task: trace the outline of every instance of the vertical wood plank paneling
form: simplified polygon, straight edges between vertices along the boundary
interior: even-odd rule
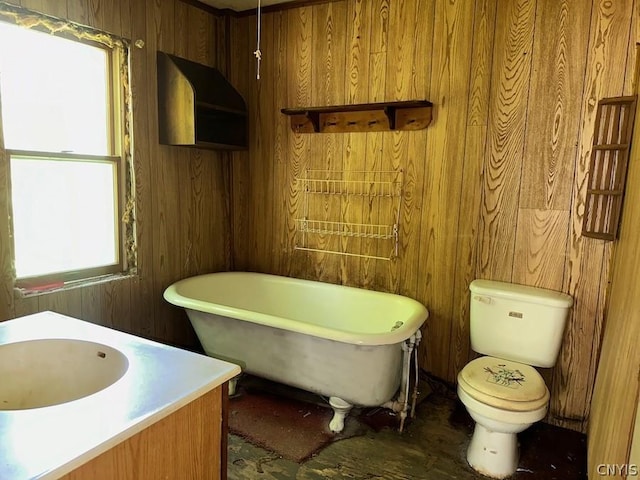
[[[347,45],[345,81],[345,102],[349,104],[366,103],[369,97],[369,70],[370,66],[369,57],[371,50],[371,31],[372,3],[365,0],[355,0],[347,4]],[[354,141],[359,138],[355,136]]]
[[[102,284],[99,296],[100,304],[87,306],[84,293],[82,297],[82,304],[83,316],[86,308],[100,310],[99,317],[101,321],[123,331],[135,333],[135,322],[130,315],[131,305],[131,288],[132,282],[130,277],[119,281]],[[100,0],[90,0],[90,21],[95,23],[102,30],[122,36],[126,36],[126,32],[130,29],[129,4],[125,2],[116,10],[110,1]],[[116,299],[114,303],[108,303],[108,299]]]
[[[567,226],[569,222],[569,211],[557,210],[519,209],[518,226],[516,241],[516,249],[514,253],[514,269],[513,282],[561,291],[563,287],[563,276],[565,257],[567,233]],[[555,245],[553,249],[548,248],[549,244]]]
[[[228,17],[219,16],[221,17],[214,17],[213,22],[214,34],[213,55],[215,58],[215,64],[226,78],[230,78],[230,59],[231,55],[227,48],[228,38],[230,41],[230,31],[231,19]]]
[[[95,20],[89,20],[103,30],[112,33],[121,31],[120,15],[118,9],[112,8],[112,4],[110,0],[90,0],[89,7],[91,12],[90,17]]]
[[[569,210],[571,203],[571,182],[576,151],[581,104],[574,100],[582,96],[584,81],[583,73],[585,66],[591,13],[584,3],[571,0],[563,0],[555,2],[538,2],[537,7],[533,53],[534,67],[531,74],[530,100],[527,111],[527,125],[525,141],[525,159],[522,170],[520,198],[520,208],[531,209]],[[542,101],[545,105],[540,109]]]
[[[345,81],[345,102],[349,104],[367,103],[369,95],[369,58],[371,34],[371,3],[365,0],[357,0],[348,3],[347,8],[346,62]],[[343,165],[344,171],[366,171],[366,136],[359,133],[347,133],[345,137],[345,147]],[[344,222],[362,224],[364,206],[367,199],[363,196],[345,196],[342,200],[340,219]],[[366,259],[345,256],[340,258],[340,279],[343,284],[352,284],[358,282],[363,263]],[[363,252],[364,239],[344,237],[341,246],[345,251]]]
[[[60,18],[67,18],[67,2],[63,0],[61,1],[53,2],[49,0],[25,0],[21,2],[16,2],[26,8],[49,15]]]
[[[181,189],[181,227],[187,234],[188,239],[182,246],[183,277],[192,276],[197,272],[218,270],[220,266],[217,260],[219,256],[218,252],[224,251],[224,235],[219,235],[229,224],[224,201],[218,202],[225,194],[225,188],[217,182],[223,171],[222,165],[224,153],[194,149],[183,149],[178,165]],[[175,29],[175,48],[184,44],[185,56],[194,61],[207,65],[217,67],[218,56],[214,50],[217,40],[214,30],[214,23],[206,12],[191,6],[186,7],[185,30]],[[198,248],[198,245],[207,245],[207,248]],[[216,211],[215,215],[207,214]],[[180,2],[176,3],[176,10]]]
[[[313,38],[324,38],[323,42],[314,42],[312,53],[313,86],[310,100],[317,105],[332,105],[345,103],[345,86],[344,75],[346,67],[346,28],[347,14],[346,1],[313,6]],[[338,135],[316,135],[311,138],[311,155],[306,167],[311,169],[343,171],[344,134]],[[309,198],[309,218],[331,221],[340,218],[341,198],[333,195],[315,195]],[[317,253],[313,255],[314,277],[332,283],[340,283],[340,258],[331,254]],[[320,248],[339,251],[341,247],[340,237],[331,235],[321,236],[319,243]]]
[[[248,185],[251,169],[250,161],[259,161],[247,151],[233,151],[231,155],[231,175],[233,194],[231,201],[231,208],[233,212],[232,225],[232,231],[234,258],[233,257],[234,269],[243,270],[249,269],[247,259],[249,255],[248,245],[249,225],[249,210],[252,205],[248,197],[249,191]],[[243,96],[249,107],[249,134],[250,144],[254,143],[255,139],[253,129],[255,109],[249,93],[254,84],[252,76],[253,71],[252,54],[255,48],[251,26],[255,17],[231,18],[230,25],[230,38],[235,53],[232,57],[233,66],[230,70],[229,77],[233,85]]]
[[[117,25],[114,31],[119,32],[119,36],[131,41],[133,24],[131,12],[131,0],[120,0],[120,9],[111,8],[114,12],[113,13],[116,17],[115,21]]]
[[[261,271],[265,259],[258,257],[261,246],[262,238],[258,241],[262,227],[260,217],[266,207],[259,197],[261,190],[256,191],[254,187],[260,180],[260,174],[269,162],[264,160],[251,163],[246,171],[246,177],[242,180],[246,181],[245,198],[249,203],[243,207],[247,214],[244,232],[240,235],[245,235],[244,246],[244,255],[257,260],[251,269]],[[259,96],[264,83],[257,81],[257,62],[250,65],[247,74],[249,80],[246,99],[252,108],[249,118],[249,126],[251,141],[249,147],[249,158],[256,158],[264,140],[260,122],[262,115],[261,105],[259,101]],[[257,49],[257,33],[254,19],[249,24],[249,38],[247,54]]]
[[[468,126],[487,126],[490,97],[491,76],[497,5],[497,0],[476,0],[475,8],[473,46],[471,73],[469,92],[469,103]]]
[[[9,3],[31,9],[38,12],[44,13],[45,5],[45,0],[13,0],[9,2]],[[66,8],[66,0],[65,3],[65,10]]]
[[[82,298],[81,297],[82,306],[81,319],[101,325],[105,325],[103,318],[102,307],[102,289],[101,285],[93,285],[82,288],[81,292]]]
[[[97,28],[101,28],[101,26],[96,24],[95,17],[92,17],[92,13],[90,5],[90,0],[67,0],[67,18],[72,21],[80,24],[94,26]],[[43,0],[49,3],[54,3],[56,0]]]
[[[178,224],[177,228],[186,234],[177,254],[179,264],[181,266],[180,277],[190,277],[198,269],[200,252],[194,250],[193,246],[202,242],[200,227],[202,219],[196,217],[199,211],[198,206],[202,201],[202,189],[198,181],[194,182],[191,173],[191,149],[177,148],[173,150],[171,162],[175,164],[175,171],[177,175],[180,187],[178,194],[180,198],[180,214],[176,219]],[[201,36],[200,16],[192,13],[195,8],[182,2],[175,2],[173,14],[173,26],[171,31],[173,43],[171,53],[184,58],[194,59],[199,50],[198,46]],[[197,174],[196,179],[202,178]],[[201,59],[197,60],[202,63]]]
[[[274,198],[273,222],[274,226],[274,242],[272,246],[272,271],[282,275],[287,275],[289,261],[286,259],[292,255],[288,253],[290,233],[295,229],[290,216],[281,214],[288,211],[288,200],[290,196],[288,150],[288,136],[291,131],[289,125],[288,118],[283,115],[278,115],[274,124],[273,152],[274,166],[274,181],[272,187]],[[274,74],[273,72],[275,112],[287,106],[287,95],[288,75],[287,64],[289,52],[288,32],[289,26],[287,12],[279,12],[274,15],[274,22],[275,38],[272,46],[273,50]]]
[[[299,106],[311,105],[311,94],[313,78],[312,67],[313,22],[314,12],[311,7],[287,10],[288,36],[288,48],[290,52],[286,66],[288,72],[287,99],[288,105]],[[311,139],[309,135],[295,134],[289,131],[287,148],[289,152],[288,159],[289,166],[286,187],[289,192],[286,211],[290,222],[303,215],[303,197],[295,183],[296,179],[303,175],[306,165],[305,160],[310,148]],[[312,260],[312,254],[302,251],[293,249],[297,241],[295,231],[295,226],[290,224],[288,228],[288,250],[290,257],[286,272],[295,277],[303,277],[309,268],[309,264]]]
[[[453,291],[456,271],[461,267],[456,264],[456,236],[459,222],[464,165],[465,143],[465,132],[469,107],[469,80],[471,76],[472,45],[474,22],[474,4],[470,2],[440,3],[436,5],[433,39],[431,86],[431,96],[439,106],[436,123],[428,131],[424,169],[427,174],[422,195],[423,205],[420,221],[420,247],[418,272],[438,272],[425,281],[420,290],[426,292],[420,296],[428,301],[430,316],[426,329],[425,342],[426,360],[435,376],[446,378],[449,373],[449,357],[453,322],[449,320],[453,314]],[[453,138],[449,135],[449,131],[457,131],[461,134]],[[411,151],[421,151],[415,148]]]
[[[388,264],[378,264],[388,273],[384,290],[396,293],[407,290],[407,294],[415,296],[417,281],[415,265],[417,259],[417,249],[420,239],[418,232],[410,227],[410,222],[414,221],[417,214],[414,199],[419,198],[424,177],[418,174],[417,158],[409,153],[409,142],[413,140],[407,132],[386,133],[384,140],[385,150],[382,169],[395,171],[403,169],[403,195],[398,227],[399,233],[399,255],[404,261],[394,258]],[[395,27],[388,37],[386,61],[385,100],[392,101],[406,99],[415,99],[417,94],[415,72],[413,65],[418,41],[422,34],[433,31],[433,2],[423,2],[426,6],[424,14],[425,23],[415,22],[418,12],[419,4],[415,1],[389,2],[389,23]],[[417,132],[419,147],[424,151],[424,139],[426,131]],[[423,93],[426,89],[425,78],[421,76],[423,82],[420,86]],[[397,29],[398,25],[404,25],[403,29]]]
[[[583,218],[586,185],[593,134],[597,102],[601,97],[622,95],[624,85],[625,63],[633,2],[629,0],[614,3],[603,0],[594,0],[591,18],[588,53],[585,72],[585,84],[581,110],[581,124],[573,187],[572,210],[568,236],[568,260],[565,265],[564,290],[573,296],[576,301],[567,327],[559,360],[555,367],[550,408],[553,419],[561,424],[575,428],[583,428],[581,423],[588,415],[592,389],[600,346],[610,252],[604,241],[580,237]]]
[[[123,318],[123,313],[129,308],[130,298],[129,291],[122,288],[122,281],[106,283],[101,286],[100,297],[100,308],[103,325],[125,331],[129,330],[130,326],[126,324],[125,318]]]
[[[476,0],[473,32],[466,136],[460,200],[460,214],[457,227],[455,268],[453,292],[453,310],[451,322],[451,335],[448,379],[454,379],[470,358],[469,304],[470,296],[468,286],[475,277],[478,251],[478,222],[482,200],[482,168],[486,144],[491,78],[491,71],[496,14],[497,0]]]
[[[178,162],[188,155],[183,148],[159,145],[157,129],[153,128],[150,134],[152,157],[154,166],[151,170],[151,181],[156,188],[152,191],[154,290],[160,292],[179,277],[183,267],[183,245],[190,241],[180,235],[180,221],[182,210],[180,188],[172,188],[176,179],[180,178]],[[157,71],[155,56],[156,50],[172,53],[175,48],[174,25],[175,2],[154,1],[152,5],[147,4],[147,47],[151,55],[148,59],[149,71],[155,79]],[[172,313],[161,297],[156,297],[154,304],[155,335],[160,338],[173,336],[175,324]],[[157,85],[154,85],[153,96],[149,104],[149,114],[151,118],[157,119]]]
[[[223,171],[222,165],[225,155],[218,152],[190,150],[186,166],[188,167],[189,183],[181,182],[186,195],[189,207],[193,214],[187,226],[191,238],[198,238],[197,242],[190,242],[186,264],[192,266],[185,271],[185,276],[189,276],[198,271],[215,271],[220,269],[217,252],[225,250],[225,237],[218,234],[226,228],[229,223],[225,201],[220,201],[226,193],[225,188],[220,182]],[[216,24],[210,21],[210,16],[197,8],[189,7],[187,43],[189,47],[189,59],[221,69],[218,63],[220,55],[216,48],[218,38],[214,30]],[[215,206],[216,216],[206,214],[208,209],[205,205]],[[206,243],[207,248],[197,248]],[[181,173],[185,170],[182,165]]]
[[[154,304],[153,299],[155,292],[153,286],[153,247],[151,206],[153,185],[151,179],[151,148],[150,131],[155,125],[156,120],[150,117],[150,102],[148,85],[156,80],[148,71],[147,64],[153,61],[148,44],[146,48],[132,47],[130,51],[132,102],[131,106],[133,121],[132,157],[134,166],[135,184],[135,209],[137,244],[137,273],[131,281],[131,310],[129,314],[132,320],[133,331],[146,336],[152,336],[154,331]],[[147,40],[147,22],[145,2],[134,1],[129,4],[130,12],[121,9],[122,24],[126,23],[126,17],[130,16],[132,41]]]
[[[634,0],[631,15],[631,26],[627,49],[627,56],[625,74],[625,83],[623,95],[628,96],[633,95],[640,91],[639,87],[640,77],[640,2]]]
[[[33,313],[37,313],[40,311],[39,308],[38,296],[33,296],[25,298],[15,298],[15,317],[25,316]]]
[[[40,295],[38,298],[38,311],[51,311],[78,318],[82,313],[82,293],[80,289],[71,289],[62,292]]]
[[[216,57],[213,51],[213,47],[215,43],[215,39],[211,17],[209,14],[199,8],[187,5],[187,30],[177,30],[174,25],[174,47],[181,40],[187,44],[188,58],[193,61],[207,65],[214,66]],[[181,8],[180,2],[176,2],[174,14]]]
[[[386,100],[387,56],[389,28],[389,18],[390,4],[389,0],[374,0],[371,10],[371,52],[369,60],[369,73],[368,98],[370,102],[381,102]],[[389,264],[381,260],[363,259],[359,276],[358,283],[366,288],[370,288],[383,291],[391,291],[388,279]],[[384,144],[392,139],[387,132],[367,132],[365,136],[367,145],[366,160],[366,170],[371,171],[380,171],[391,168],[385,158]],[[365,223],[377,223],[375,220],[379,214],[379,207],[373,199],[368,199],[364,206],[362,217]],[[386,255],[376,239],[364,239],[363,244],[363,252],[372,252],[379,256]]]
[[[273,112],[277,111],[275,101],[275,77],[277,58],[275,51],[276,38],[279,34],[274,30],[275,20],[275,14],[263,16],[262,23],[265,33],[261,41],[261,49],[269,53],[261,63],[260,80],[256,80],[258,99],[258,104],[255,135],[257,140],[257,147],[267,155],[267,160],[253,165],[251,178],[252,182],[251,190],[255,196],[257,207],[254,211],[254,220],[256,227],[253,239],[255,252],[258,252],[258,270],[265,272],[272,271],[274,235],[280,232],[274,232],[274,178],[275,160],[273,156],[274,149],[275,123],[271,116]]]
[[[454,282],[452,296],[451,339],[448,353],[449,357],[447,380],[454,381],[459,373],[473,355],[470,346],[469,304],[470,298],[469,285],[476,277],[476,269],[479,246],[477,242],[478,222],[482,197],[482,167],[487,136],[487,127],[480,125],[472,125],[467,127],[465,146],[464,170],[462,179],[464,187],[460,196],[460,211],[456,244]],[[470,90],[470,107],[473,99],[473,90]],[[496,3],[490,0],[489,4],[493,3],[494,8]],[[422,360],[425,365],[427,360]]]
[[[547,108],[539,108],[539,101],[530,101],[527,116],[527,132],[525,142],[525,160],[522,170],[520,200],[512,281],[557,290],[563,290],[567,244],[566,237],[570,220],[571,196],[571,181],[575,163],[581,104],[577,99],[582,96],[586,58],[591,12],[578,2],[538,2],[533,57],[535,67],[532,71],[531,87],[529,95],[531,100],[545,99],[548,104]],[[552,370],[544,370],[547,381],[552,379]],[[552,243],[556,248],[547,248]],[[540,138],[548,139],[541,143]]]
[[[484,176],[483,195],[479,234],[480,250],[478,274],[484,278],[506,281],[511,281],[516,228],[518,201],[520,175],[524,145],[525,121],[531,65],[531,56],[535,15],[535,0],[515,0],[498,2],[494,48],[491,99],[485,170],[491,174]]]

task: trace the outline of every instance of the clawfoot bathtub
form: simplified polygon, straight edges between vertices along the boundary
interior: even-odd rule
[[[258,273],[240,272],[222,272],[183,279],[166,289],[163,296],[168,302],[184,308],[206,353],[211,356],[238,364],[245,372],[329,397],[335,414],[329,428],[334,432],[342,431],[345,418],[352,406],[378,406],[389,403],[401,384],[405,342],[414,341],[417,332],[428,316],[426,308],[415,300],[397,295],[311,281]]]

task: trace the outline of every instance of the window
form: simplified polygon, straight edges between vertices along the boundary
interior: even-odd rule
[[[100,32],[62,22],[45,32],[4,21],[0,10],[0,118],[4,140],[3,148],[9,165],[11,216],[15,273],[18,286],[37,288],[45,284],[56,284],[125,271],[132,267],[132,258],[125,255],[131,249],[133,225],[130,213],[125,216],[124,207],[129,201],[131,189],[126,180],[131,178],[129,154],[124,148],[128,134],[126,93],[128,80],[125,43]],[[64,31],[64,38],[50,33]],[[44,26],[53,19],[42,17]]]

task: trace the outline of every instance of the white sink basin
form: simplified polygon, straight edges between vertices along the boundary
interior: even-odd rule
[[[127,371],[129,363],[126,356],[118,350],[103,344],[73,339],[39,339],[0,345],[0,410],[20,410],[51,406],[79,399],[100,391],[118,381]]]

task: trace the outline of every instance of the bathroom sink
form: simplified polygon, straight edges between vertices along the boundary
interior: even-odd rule
[[[103,344],[87,341],[71,339],[37,339],[0,345],[0,410],[19,410],[51,406],[76,400],[103,390],[120,379],[127,371],[129,363],[127,358],[122,352]]]

